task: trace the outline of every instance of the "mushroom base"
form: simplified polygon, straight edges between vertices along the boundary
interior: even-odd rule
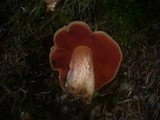
[[[74,99],[79,99],[79,98],[83,100],[84,102],[89,103],[91,101],[94,90],[95,79],[94,74],[93,60],[92,55],[92,51],[89,47],[83,46],[77,46],[73,51],[72,57],[70,63],[70,68],[68,72],[67,79],[65,85],[65,87],[66,93],[70,96],[68,97],[73,96]]]

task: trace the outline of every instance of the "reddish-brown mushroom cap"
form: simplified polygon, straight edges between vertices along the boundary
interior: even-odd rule
[[[90,48],[91,48],[93,55],[93,61],[95,80],[95,89],[98,89],[112,80],[115,76],[120,65],[122,58],[122,54],[119,46],[107,33],[100,31],[96,32],[92,32],[87,24],[83,22],[77,21],[69,24],[69,25],[62,28],[57,31],[54,36],[54,41],[55,45],[51,48],[50,57],[50,62],[52,69],[60,71],[59,72],[59,77],[62,88],[64,88],[64,83],[66,79],[69,70],[69,66],[71,59],[72,54],[74,49],[79,46],[86,46]]]

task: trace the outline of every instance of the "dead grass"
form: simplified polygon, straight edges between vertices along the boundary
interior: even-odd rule
[[[123,63],[121,69],[118,76],[116,80],[115,80],[107,86],[109,87],[104,88],[102,96],[106,98],[107,102],[104,103],[109,104],[108,102],[113,103],[114,107],[110,105],[106,106],[105,107],[104,113],[105,119],[124,120],[158,120],[160,116],[159,112],[160,110],[159,106],[160,104],[160,74],[159,76],[160,70],[160,49],[159,51],[160,43],[160,37],[154,37],[158,34],[154,34],[155,36],[149,36],[147,31],[151,29],[146,29],[138,34],[136,34],[132,35],[131,38],[123,49],[123,56],[124,54]],[[156,29],[152,28],[153,32],[160,33],[160,28],[155,30]],[[114,96],[111,101],[107,100],[110,96]],[[114,108],[110,111],[108,111],[110,107]],[[152,44],[149,43],[152,41],[156,42]],[[152,38],[156,38],[156,40],[152,40],[154,39]],[[110,113],[108,116],[108,112]]]
[[[137,22],[141,25],[134,27],[133,25],[134,19],[138,19],[142,15],[143,9],[138,6],[141,3],[127,3],[124,1],[124,6],[120,6],[118,1],[114,2],[110,0],[108,4],[113,6],[106,6],[106,0],[99,2],[95,0],[83,1],[78,0],[68,1],[61,5],[57,6],[56,11],[48,13],[43,0],[37,1],[20,1],[16,0],[12,1],[7,0],[6,2],[1,1],[0,4],[1,21],[0,32],[0,114],[0,119],[5,120],[27,120],[24,118],[39,120],[56,120],[77,119],[82,120],[86,119],[97,120],[158,120],[160,117],[159,111],[160,111],[160,51],[160,27],[159,18],[151,20],[139,19]],[[92,104],[89,106],[84,105],[81,101],[71,101],[63,100],[63,93],[59,85],[58,74],[52,71],[50,67],[48,57],[50,48],[53,44],[53,33],[59,28],[75,20],[81,20],[86,22],[91,26],[93,30],[103,30],[107,32],[116,39],[121,46],[123,53],[123,62],[116,78],[102,89],[95,94]],[[149,11],[149,13],[160,14],[156,12],[159,7],[155,9],[150,2],[148,10],[154,8],[153,11]],[[134,11],[130,11],[133,15],[132,17],[127,11],[135,5]],[[157,2],[152,4],[154,5],[158,6]],[[125,9],[120,9],[121,7],[125,7]]]

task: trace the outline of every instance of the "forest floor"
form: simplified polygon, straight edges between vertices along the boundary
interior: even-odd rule
[[[119,6],[118,1],[111,0],[109,4],[104,0],[99,1],[95,0],[90,0],[86,2],[78,0],[63,2],[58,4],[54,12],[46,12],[46,3],[42,0],[38,1],[22,1],[14,0],[12,1],[8,0],[5,2],[1,1],[0,4],[0,66],[0,119],[3,120],[158,120],[160,117],[160,18],[155,16],[160,16],[160,5],[156,0],[152,3],[147,0],[145,8],[149,11],[146,16],[143,5],[139,2],[135,1],[131,3],[124,1],[124,6]],[[123,60],[117,75],[114,80],[95,93],[91,105],[86,105],[81,101],[73,101],[63,100],[62,98],[64,94],[59,84],[58,73],[51,69],[49,61],[49,54],[51,46],[53,46],[53,36],[55,31],[75,20],[84,21],[90,25],[93,31],[99,30],[103,30],[112,36],[119,44],[121,48],[123,56]],[[126,7],[122,11],[121,7]],[[134,7],[132,12],[131,6]],[[149,10],[154,7],[153,11]],[[149,12],[151,16],[147,16]]]

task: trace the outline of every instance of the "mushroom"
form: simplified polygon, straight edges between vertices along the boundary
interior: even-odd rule
[[[119,68],[120,64],[122,60],[122,55],[121,50],[118,44],[106,33],[102,31],[92,32],[90,28],[86,23],[79,21],[75,21],[57,31],[54,36],[54,45],[51,49],[50,54],[49,60],[50,59],[51,68],[54,70],[58,70],[59,72],[59,76],[60,84],[63,90],[69,95],[73,95],[75,99],[80,98],[88,103],[91,101],[92,97],[94,91],[99,89],[106,84],[113,80]]]

